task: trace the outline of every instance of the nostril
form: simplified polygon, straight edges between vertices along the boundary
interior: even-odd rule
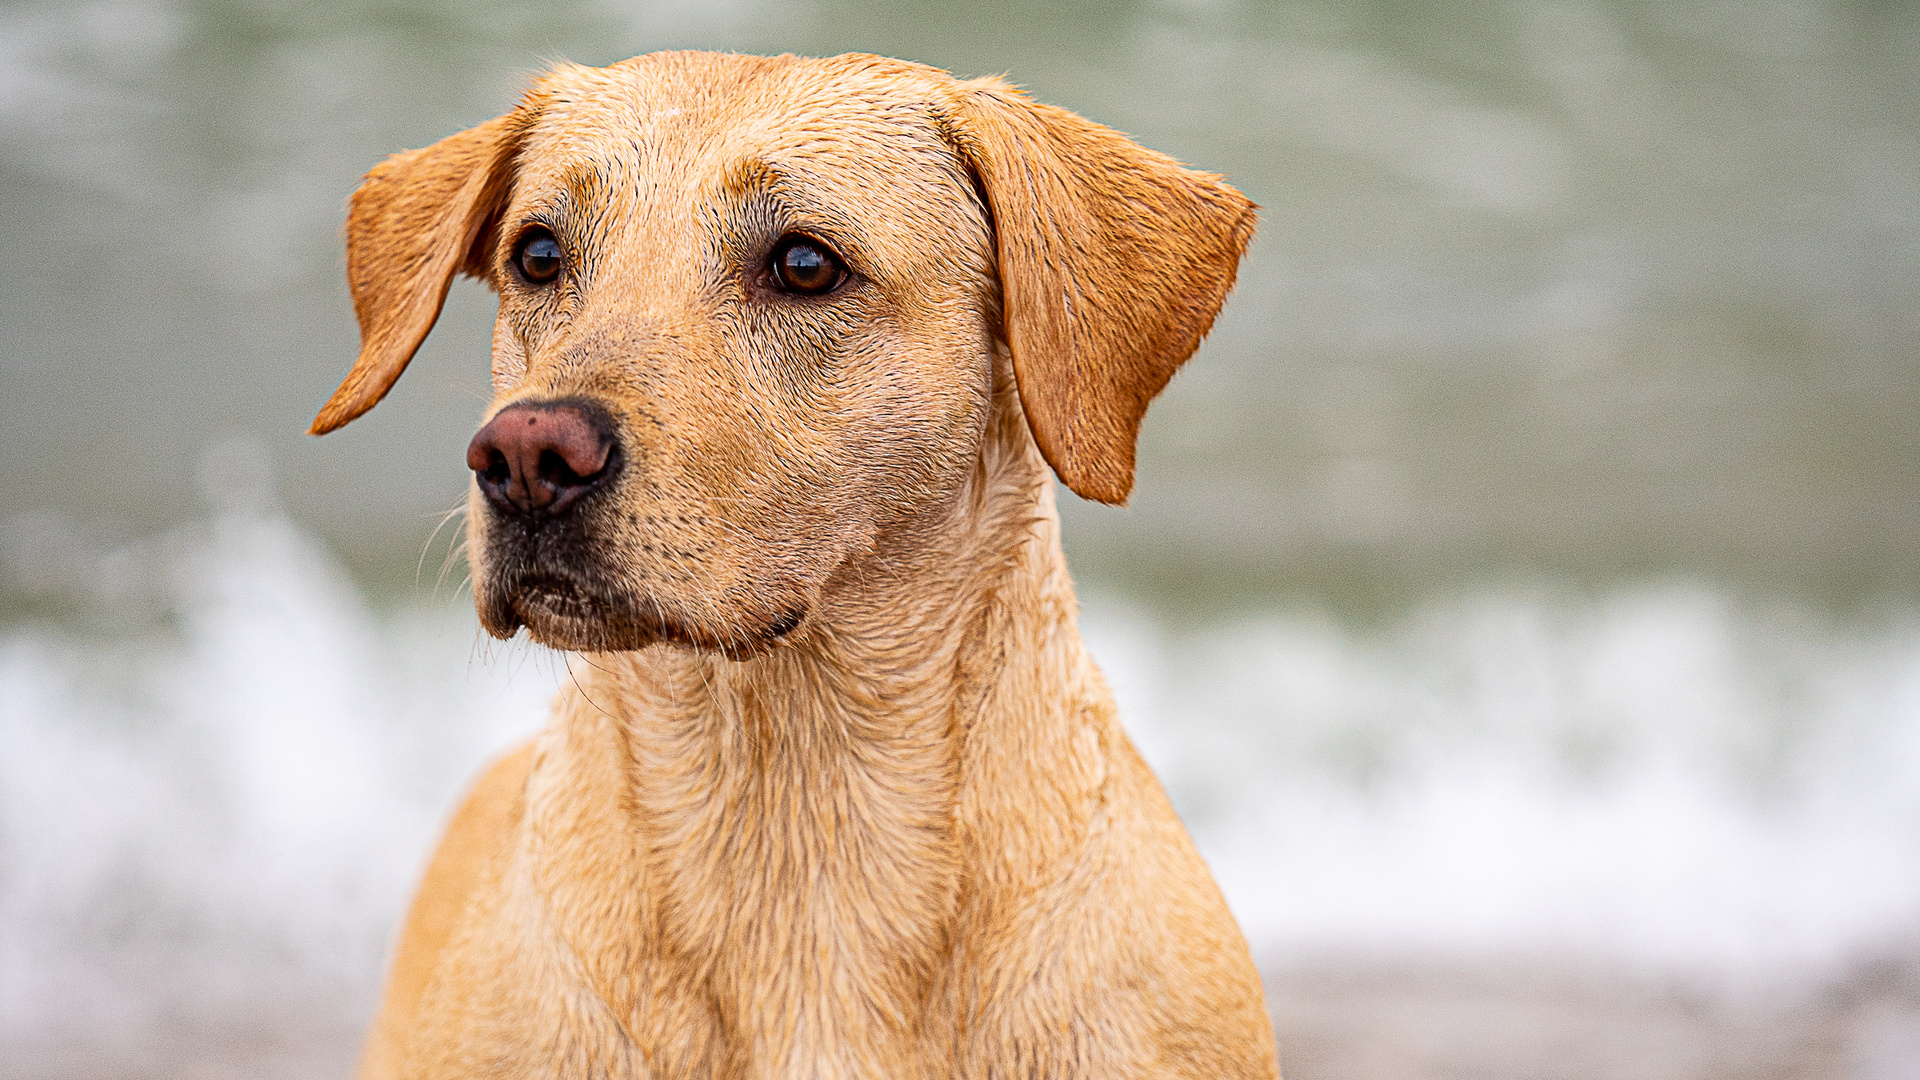
[[[541,451],[538,460],[538,475],[542,481],[557,486],[570,486],[582,483],[587,479],[574,470],[560,452],[550,449]]]
[[[589,480],[601,474],[610,458],[612,447],[612,440],[595,426],[586,423],[564,425],[550,452],[554,469],[574,482]],[[547,455],[543,453],[542,468],[548,467]]]
[[[511,468],[504,453],[497,449],[489,449],[486,453],[486,463],[483,469],[476,470],[483,481],[493,485],[504,485],[511,480]]]

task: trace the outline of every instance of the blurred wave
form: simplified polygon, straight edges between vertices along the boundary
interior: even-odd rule
[[[140,1043],[188,1024],[223,1026],[252,1017],[282,1028],[292,1016],[351,1042],[371,1009],[387,941],[428,847],[457,793],[487,756],[537,727],[563,664],[540,650],[487,644],[466,608],[449,602],[375,611],[319,541],[290,522],[251,467],[259,448],[241,442],[211,456],[201,471],[214,511],[204,519],[134,543],[109,544],[48,516],[11,519],[0,554],[16,588],[55,601],[58,618],[18,621],[0,635],[0,928],[0,1043],[92,1049],[99,1043]]]
[[[1488,965],[1561,965],[1738,995],[1808,995],[1873,964],[1920,962],[1920,614],[1905,612],[1843,624],[1789,605],[1743,605],[1708,587],[1673,583],[1589,595],[1509,589],[1460,593],[1385,624],[1357,625],[1308,609],[1237,621],[1180,621],[1095,592],[1082,623],[1143,750],[1167,783],[1265,964],[1420,959]],[[10,519],[4,551],[13,588],[58,597],[61,615],[12,624],[0,634],[0,1004],[0,1041],[52,1046],[265,1013],[330,1017],[343,1047],[372,1005],[385,943],[443,813],[481,761],[538,725],[565,663],[539,648],[489,645],[456,599],[375,609],[322,546],[274,502],[257,447],[237,442],[211,455],[200,471],[213,509],[199,522],[117,546],[47,517]]]
[[[1920,958],[1920,620],[1904,615],[1848,626],[1783,605],[1755,611],[1705,587],[1670,583],[1590,597],[1493,589],[1440,600],[1389,626],[1357,630],[1324,613],[1278,614],[1229,623],[1170,626],[1146,613],[1091,600],[1083,624],[1145,753],[1162,773],[1261,956],[1298,960],[1334,955],[1391,958],[1545,960],[1646,973],[1743,993],[1817,983],[1890,956]]]

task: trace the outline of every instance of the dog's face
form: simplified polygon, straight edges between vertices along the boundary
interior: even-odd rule
[[[361,360],[314,427],[337,427],[378,401],[430,327],[453,271],[484,277],[501,297],[492,358],[496,401],[473,447],[468,549],[482,624],[503,638],[523,626],[553,646],[607,651],[669,641],[742,655],[770,645],[804,623],[837,571],[895,536],[943,519],[979,460],[991,402],[996,340],[1009,343],[1026,412],[1042,451],[1070,485],[1095,498],[1124,499],[1140,413],[1212,322],[1251,228],[1251,206],[1234,191],[1069,114],[1034,105],[997,83],[961,83],[930,69],[862,56],[824,61],[657,53],[605,69],[561,68],[540,81],[514,113],[377,168],[354,198],[348,265],[366,343]]]
[[[583,401],[605,418],[614,473],[562,514],[527,513],[473,490],[469,547],[480,614],[489,631],[506,637],[524,622],[541,641],[579,648],[631,648],[660,638],[739,651],[777,638],[804,620],[833,570],[870,549],[878,533],[934,511],[963,483],[984,425],[991,370],[991,237],[967,176],[926,112],[888,99],[881,86],[823,88],[796,69],[757,73],[745,91],[678,64],[645,62],[604,71],[569,69],[546,82],[547,103],[524,137],[511,195],[495,229],[487,267],[501,300],[494,350],[495,413],[519,403]]]

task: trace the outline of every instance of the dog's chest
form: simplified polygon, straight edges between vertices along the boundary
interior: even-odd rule
[[[959,890],[950,748],[933,732],[900,728],[891,739],[858,732],[858,753],[828,737],[836,725],[800,726],[812,718],[736,716],[719,732],[690,723],[625,728],[576,714],[549,732],[529,786],[523,843],[506,875],[496,911],[475,914],[496,925],[469,937],[474,943],[516,943],[487,964],[500,972],[479,1012],[523,1016],[512,1042],[481,1053],[501,1075],[553,1076],[553,1061],[594,1077],[911,1078],[925,1073],[930,1036],[952,1025],[939,1022]]]

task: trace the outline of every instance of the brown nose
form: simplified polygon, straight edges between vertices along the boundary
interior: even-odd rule
[[[500,411],[472,439],[466,457],[483,494],[497,509],[556,515],[566,512],[578,498],[606,478],[613,442],[607,422],[595,410],[574,404],[517,404]]]

